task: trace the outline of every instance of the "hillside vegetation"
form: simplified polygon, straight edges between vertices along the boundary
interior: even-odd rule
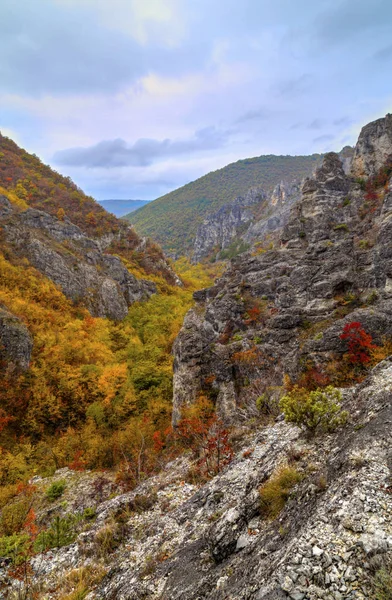
[[[3,363],[0,378],[0,503],[2,486],[11,484],[10,492],[14,491],[14,485],[35,473],[52,472],[57,467],[73,464],[80,468],[117,468],[125,461],[132,463],[140,449],[141,437],[144,445],[143,472],[152,470],[155,466],[153,452],[154,442],[170,426],[172,405],[172,365],[171,346],[180,328],[185,314],[192,304],[192,291],[212,282],[200,268],[191,268],[184,263],[179,265],[186,283],[184,288],[170,286],[162,279],[154,277],[160,292],[145,302],[131,305],[127,318],[118,323],[105,318],[93,318],[86,309],[72,304],[53,283],[24,261],[19,264],[10,257],[11,249],[0,244],[0,305],[11,311],[26,324],[33,339],[32,359],[28,371],[17,372]]]
[[[34,154],[28,153],[9,138],[0,134],[0,187],[7,192],[15,195],[25,206],[41,210],[62,220],[68,218],[90,237],[102,239],[107,252],[119,255],[128,261],[137,272],[141,268],[146,272],[161,275],[170,283],[176,282],[172,272],[168,269],[161,249],[149,239],[143,245],[137,234],[116,217],[108,212],[91,197],[86,195],[69,177],[65,177],[46,165]]]
[[[100,207],[93,198],[88,197],[71,181],[46,166],[34,155],[28,154],[8,138],[0,137],[0,195],[2,199],[0,237],[0,510],[3,495],[16,493],[18,483],[25,481],[35,473],[50,472],[60,466],[73,465],[79,468],[119,468],[125,464],[132,464],[143,440],[142,472],[149,472],[155,468],[155,449],[160,447],[158,441],[170,424],[172,403],[172,363],[171,346],[180,328],[185,314],[192,304],[192,292],[213,282],[215,273],[192,267],[184,260],[175,265],[182,274],[183,287],[170,280],[171,270],[159,247],[141,241],[133,230]],[[51,232],[32,225],[29,236],[43,257],[44,248],[55,249],[61,262],[67,251],[73,259],[76,279],[85,257],[70,239],[55,238],[68,218],[91,237],[83,238],[94,266],[101,275],[104,269],[97,261],[94,240],[100,240],[105,252],[120,255],[122,266],[135,276],[153,282],[157,292],[143,302],[130,303],[128,315],[120,321],[91,315],[83,296],[72,302],[65,289],[55,284],[39,261],[36,268],[19,246],[23,220],[33,206],[56,217],[50,221]],[[20,354],[22,337],[31,336],[32,352],[26,361],[28,368],[22,368],[7,356],[7,344]],[[46,260],[53,262],[53,253]]]
[[[283,180],[290,182],[311,175],[322,155],[314,154],[309,156],[278,156],[270,155],[242,160],[210,173],[178,189],[163,196],[132,213],[124,217],[134,224],[137,231],[141,234],[150,236],[159,243],[169,255],[176,256],[189,253],[192,247],[197,228],[206,216],[237,197],[246,193],[249,188],[259,186],[268,191]]]

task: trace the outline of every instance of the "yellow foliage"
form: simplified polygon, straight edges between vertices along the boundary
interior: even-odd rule
[[[161,291],[145,302],[132,304],[126,318],[120,323],[91,316],[86,309],[73,305],[53,283],[24,261],[12,265],[0,251],[0,302],[25,322],[34,339],[31,365],[28,371],[9,380],[2,378],[0,390],[0,400],[3,410],[13,418],[0,435],[0,444],[4,449],[0,457],[1,485],[26,479],[34,473],[48,473],[59,467],[71,464],[93,468],[112,468],[119,464],[132,465],[142,449],[142,463],[139,474],[131,476],[132,481],[153,469],[157,459],[157,450],[171,421],[172,385],[172,344],[179,331],[185,314],[193,303],[192,294],[194,290],[212,283],[212,270],[209,274],[199,266],[194,268],[186,261],[180,261],[179,266],[185,280],[185,287],[172,287],[156,275],[149,275]],[[133,468],[125,466],[129,476]]]
[[[4,195],[11,203],[16,206],[22,210],[26,210],[29,208],[27,203],[24,198],[22,190],[22,186],[18,188],[18,185],[14,191],[8,190],[0,186],[0,195]],[[22,196],[21,194],[22,191]]]

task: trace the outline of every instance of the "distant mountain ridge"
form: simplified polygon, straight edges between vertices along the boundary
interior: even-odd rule
[[[150,201],[143,200],[125,199],[107,199],[103,200],[98,200],[99,204],[109,212],[113,214],[118,217],[122,217],[128,214],[149,203]]]
[[[285,181],[278,183],[272,191],[267,192],[262,188],[250,188],[244,196],[240,196],[233,201],[224,205],[217,211],[209,214],[197,230],[191,259],[193,263],[207,260],[211,261],[231,258],[245,251],[251,245],[262,240],[272,242],[276,234],[284,225],[289,217],[291,206],[300,198],[303,181],[294,180],[289,183]],[[345,172],[349,172],[354,152],[354,148],[347,146],[338,153]]]
[[[131,214],[125,216],[135,227],[140,234],[150,236],[162,245],[166,253],[174,257],[181,255],[191,254],[197,230],[200,224],[210,215],[226,204],[245,194],[252,187],[262,187],[268,194],[283,180],[289,184],[295,180],[300,180],[311,175],[320,162],[322,154],[314,154],[307,156],[282,156],[268,155],[240,160],[216,171],[207,174],[153,201]]]

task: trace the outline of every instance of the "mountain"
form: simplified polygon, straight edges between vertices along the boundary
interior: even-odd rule
[[[224,205],[217,211],[208,215],[197,229],[192,255],[192,262],[196,263],[207,259],[211,261],[231,258],[245,251],[252,243],[262,239],[271,243],[276,238],[276,232],[284,226],[289,216],[291,205],[297,201],[300,195],[301,182],[294,180],[290,182],[282,180],[272,191],[267,192],[262,188],[251,188],[247,193]],[[345,172],[349,171],[354,152],[353,148],[346,146],[339,154]]]
[[[110,213],[111,213],[118,217],[123,217],[123,216],[132,212],[141,207],[146,205],[150,201],[138,200],[122,200],[108,199],[98,201],[101,206]]]
[[[290,184],[282,182],[275,187],[271,193],[267,193],[261,188],[251,188],[243,197],[239,197],[232,202],[222,206],[218,211],[209,215],[197,229],[192,256],[192,262],[196,263],[208,259],[212,261],[231,258],[247,250],[253,241],[263,238],[268,233],[272,239],[273,232],[282,227],[288,217],[290,206],[298,199],[300,187],[298,182],[294,181]]]
[[[261,227],[248,249],[230,261],[211,287],[205,265],[191,266],[185,258],[177,262],[185,285],[172,285],[156,274],[135,279],[138,286],[154,284],[157,292],[129,305],[123,320],[91,316],[97,291],[82,299],[66,297],[64,289],[30,262],[44,246],[59,253],[63,262],[74,260],[76,278],[89,266],[102,278],[116,277],[112,254],[108,266],[95,239],[69,221],[27,207],[12,189],[1,202],[0,307],[1,358],[0,385],[0,592],[4,598],[177,600],[388,600],[392,591],[392,456],[391,449],[392,393],[392,114],[363,127],[352,157],[328,152],[313,175],[304,181],[286,206],[283,195],[275,197],[285,214],[273,233]],[[257,192],[228,209],[221,222],[265,201]]]
[[[327,153],[313,178],[305,179],[298,200],[291,205],[288,218],[272,245],[264,244],[262,235],[250,250],[235,258],[213,288],[196,293],[197,306],[188,313],[175,347],[174,400],[174,414],[179,415],[183,403],[187,404],[205,388],[205,381],[210,381],[218,412],[229,418],[252,407],[257,398],[282,385],[284,376],[305,383],[311,377],[339,386],[356,376],[350,369],[350,364],[342,362],[342,355],[346,346],[340,335],[349,323],[360,323],[377,346],[392,338],[390,282],[392,263],[390,247],[392,193],[389,186],[392,169],[392,114],[363,128],[353,155],[350,171],[346,175],[339,154]]]
[[[140,238],[131,227],[108,212],[92,198],[86,195],[67,177],[61,175],[40,161],[38,157],[20,148],[10,139],[0,134],[0,187],[4,193],[10,192],[15,198],[14,204],[18,203],[20,207],[43,211],[59,221],[67,223],[68,218],[85,235],[94,238],[102,251],[119,255],[133,265],[135,271],[141,268],[146,272],[164,276],[169,283],[176,283],[176,277],[167,263],[161,249],[150,240]]]
[[[270,155],[242,160],[210,173],[184,186],[157,199],[126,217],[142,235],[148,235],[161,244],[167,254],[174,257],[192,253],[196,231],[204,219],[224,205],[245,194],[252,187],[262,187],[265,192],[270,192],[283,180],[290,183],[294,180],[299,180],[311,174],[320,160],[320,155],[314,154],[310,156],[276,156]]]
[[[155,415],[150,435],[161,426],[166,428],[170,422],[171,404],[171,341],[178,331],[184,314],[192,302],[191,292],[195,282],[185,273],[185,284],[178,278],[159,247],[147,239],[141,239],[130,226],[108,213],[66,178],[47,167],[35,156],[27,153],[6,137],[0,137],[0,319],[0,512],[3,505],[2,488],[10,486],[12,498],[16,493],[15,482],[27,481],[36,467],[45,470],[49,452],[56,464],[68,464],[74,454],[84,426],[87,439],[97,441],[101,434],[91,436],[90,425],[100,426],[103,437],[113,440],[124,424],[143,430],[140,420],[147,424],[146,410]],[[8,469],[7,464],[19,454],[22,460],[18,467]],[[22,449],[27,440],[35,457],[28,457]],[[104,462],[118,463],[113,452],[111,460],[107,453]],[[45,452],[40,459],[35,453],[38,446]],[[0,548],[4,528],[0,517]],[[54,449],[59,440],[62,448]],[[105,447],[102,437],[98,445]]]

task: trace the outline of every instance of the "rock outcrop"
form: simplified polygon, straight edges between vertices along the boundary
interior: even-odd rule
[[[137,301],[145,299],[157,291],[154,282],[138,279],[128,271],[119,258],[104,252],[103,247],[111,240],[94,240],[88,237],[66,217],[63,221],[42,211],[33,209],[21,210],[14,206],[4,196],[0,196],[0,217],[5,243],[11,247],[15,256],[27,258],[30,264],[60,287],[64,294],[72,300],[83,302],[94,316],[107,316],[116,320],[124,318],[127,314],[129,305]]]
[[[282,385],[284,373],[297,380],[307,364],[322,372],[331,360],[338,360],[346,347],[339,336],[347,322],[359,322],[379,345],[383,336],[392,336],[391,314],[392,310],[392,255],[390,249],[390,233],[392,225],[392,185],[387,185],[369,194],[355,178],[358,160],[353,162],[352,173],[346,174],[338,154],[328,153],[313,179],[304,180],[301,198],[291,207],[289,217],[273,250],[254,249],[234,259],[220,280],[211,288],[195,295],[197,306],[189,312],[175,345],[174,402],[173,420],[175,424],[180,414],[182,404],[193,401],[201,391],[208,392],[207,381],[221,415],[228,419],[238,419],[240,415],[254,410],[255,400],[268,388]],[[372,174],[385,155],[390,121],[388,117],[363,128],[355,154]]]
[[[388,158],[392,156],[392,114],[387,114],[385,118],[382,118],[370,123],[363,128],[361,132],[356,146],[351,169],[353,176],[358,177],[367,177],[372,175],[385,164]]]
[[[28,368],[30,361],[33,344],[31,336],[27,328],[22,321],[3,307],[0,306],[0,364],[2,369],[5,365],[12,369],[16,368],[24,370]]]
[[[264,190],[260,188],[251,188],[244,197],[239,197],[223,206],[216,212],[209,215],[198,228],[196,235],[191,261],[195,263],[205,260],[205,258],[223,260],[244,252],[255,242],[268,239],[269,243],[276,238],[276,234],[287,223],[290,213],[290,207],[300,199],[302,185],[295,180],[289,181],[283,181],[270,190]],[[346,146],[338,154],[346,174],[350,171],[354,150],[351,146]]]
[[[249,190],[245,197],[239,197],[232,202],[223,206],[215,213],[209,215],[199,227],[196,234],[192,259],[193,264],[199,262],[213,252],[216,254],[228,247],[236,237],[237,238],[249,222],[254,219],[254,214],[253,207],[266,202],[267,198],[266,193],[260,189],[255,188]]]
[[[289,208],[299,197],[300,185],[296,182],[288,183],[280,182],[270,194],[259,188],[250,189],[244,197],[239,197],[232,202],[225,205],[206,219],[198,228],[194,244],[194,250],[191,262],[196,263],[210,256],[220,259],[224,256],[223,251],[235,243],[243,253],[255,240],[272,233],[284,225],[289,215]]]

